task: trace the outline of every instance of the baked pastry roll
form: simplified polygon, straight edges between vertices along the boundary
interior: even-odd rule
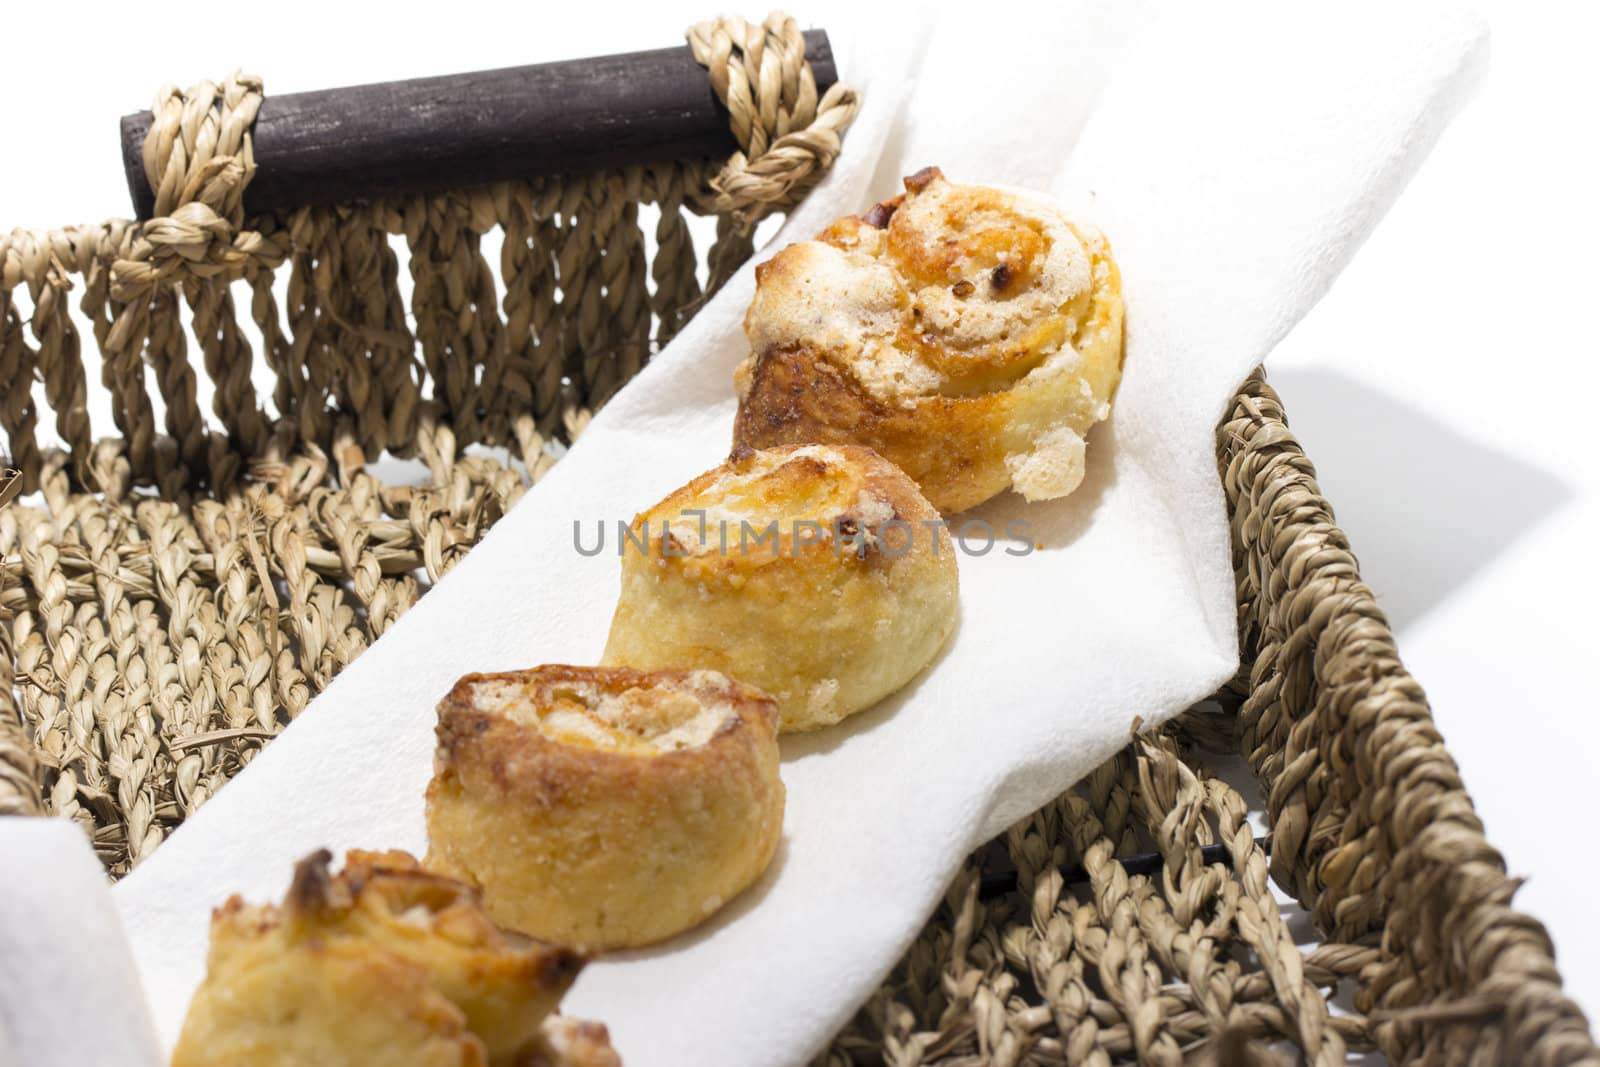
[[[936,512],[905,473],[867,449],[853,446],[804,445],[758,451],[740,447],[725,464],[700,476],[633,520],[622,550],[622,588],[602,662],[651,669],[674,666],[720,670],[776,697],[784,732],[822,728],[870,706],[901,687],[930,663],[956,625],[957,565],[950,537]]]
[[[283,906],[249,905],[236,895],[213,913],[207,975],[192,1000],[172,1059],[174,1067],[314,1064],[323,1067],[385,1063],[444,1067],[523,1064],[536,1054],[550,1056],[551,1039],[576,1025],[568,1019],[546,1026],[546,1020],[585,962],[576,951],[501,932],[486,915],[475,890],[455,880],[421,870],[408,853],[349,852],[342,873],[332,874],[326,849],[301,860]],[[609,1044],[602,1027],[590,1023],[589,1044]]]
[[[744,322],[752,353],[734,374],[740,402],[733,443],[756,448],[811,442],[865,444],[906,471],[940,512],[962,512],[1011,487],[1031,501],[1067,496],[1082,482],[1086,433],[1109,414],[1122,359],[1123,309],[1118,268],[1101,233],[1039,194],[949,183],[936,167],[906,178],[906,194],[836,223],[815,240],[789,246],[757,268],[757,290]]]
[[[438,707],[436,770],[427,792],[428,866],[481,885],[487,910],[500,924],[542,938],[601,950],[637,946],[666,939],[701,922],[755,881],[770,863],[781,835],[784,789],[778,774],[777,707],[767,695],[709,670],[643,672],[612,668],[544,666],[532,670],[463,677]]]

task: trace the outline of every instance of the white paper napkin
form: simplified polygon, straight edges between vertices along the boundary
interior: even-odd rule
[[[21,1067],[155,1067],[164,1061],[128,944],[111,899],[106,875],[82,829],[67,819],[0,817],[0,844],[6,863],[0,882],[0,1066]]]
[[[845,79],[863,89],[866,103],[835,169],[775,238],[779,247],[896,191],[898,176],[935,162],[955,181],[1002,182],[1049,190],[1086,210],[1107,232],[1122,266],[1128,311],[1126,368],[1114,418],[1090,437],[1088,480],[1071,499],[1032,507],[1007,495],[975,513],[997,526],[1025,520],[1043,551],[962,556],[960,627],[936,664],[895,699],[830,731],[783,741],[788,801],[783,844],[767,877],[705,927],[659,948],[592,965],[569,996],[568,1011],[606,1021],[629,1064],[803,1063],[880,981],[927,917],[965,852],[1077,780],[1126,742],[1133,720],[1160,721],[1212,692],[1237,664],[1233,582],[1212,432],[1238,382],[1321,294],[1408,178],[1487,61],[1480,22],[1442,0],[1418,4],[1136,6],[1083,3],[942,13],[925,34],[866,15],[828,16]],[[619,586],[615,551],[588,558],[574,550],[573,524],[625,519],[725,456],[734,408],[730,372],[746,351],[739,323],[754,286],[748,266],[593,424],[569,456],[426,598],[114,892],[164,1040],[171,1042],[203,967],[209,909],[235,890],[261,901],[281,896],[294,860],[319,846],[425,848],[421,798],[432,760],[434,704],[460,673],[597,659]]]

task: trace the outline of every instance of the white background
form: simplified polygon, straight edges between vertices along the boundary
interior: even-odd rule
[[[1600,584],[1590,552],[1600,543],[1600,472],[1593,433],[1600,390],[1600,342],[1592,320],[1600,298],[1600,123],[1600,67],[1593,60],[1600,10],[1591,5],[1506,2],[1489,5],[1494,37],[1490,79],[1332,293],[1272,357],[1270,373],[1373,586],[1395,625],[1405,660],[1423,684],[1489,831],[1513,873],[1528,878],[1517,903],[1550,926],[1570,993],[1592,1014],[1600,1011],[1600,924],[1594,920],[1592,882],[1600,855],[1591,819],[1600,777],[1600,706],[1589,672],[1598,653]],[[5,16],[8,45],[0,74],[0,227],[61,225],[127,213],[115,119],[145,106],[158,84],[220,77],[236,67],[263,75],[272,93],[670,45],[688,22],[715,12],[715,5],[673,0],[649,5],[350,5],[305,2],[166,9],[58,4],[13,5]],[[828,25],[826,6],[790,3],[803,20]],[[1004,8],[1007,18],[1047,17],[1015,3]]]

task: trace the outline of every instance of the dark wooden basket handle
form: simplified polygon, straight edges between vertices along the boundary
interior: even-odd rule
[[[688,46],[480,72],[265,97],[252,132],[257,170],[244,195],[246,214],[402,193],[428,192],[507,179],[675,159],[723,158],[737,150],[725,111]],[[124,169],[137,218],[150,218],[156,200],[143,168],[142,147],[153,116],[148,110],[121,118]],[[805,55],[820,95],[836,81],[836,67],[825,30],[807,30]]]

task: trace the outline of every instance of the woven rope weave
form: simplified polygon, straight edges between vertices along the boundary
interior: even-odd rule
[[[158,218],[0,236],[0,428],[16,475],[0,494],[39,493],[40,504],[0,503],[0,813],[44,811],[78,820],[114,876],[144,858],[461,558],[556,460],[546,443],[576,438],[588,419],[750,254],[753,222],[793,204],[830,165],[858,102],[840,86],[818,98],[795,22],[775,15],[757,26],[733,18],[695,27],[688,35],[743,147],[732,160],[679,162],[245,219],[240,204],[253,169],[249,130],[262,86],[242,76],[158,96],[145,158]],[[1582,1016],[1562,995],[1543,929],[1509,907],[1513,884],[1483,836],[1457,775],[1269,388],[1248,382],[1219,434],[1219,460],[1232,515],[1247,671],[1228,694],[1149,735],[969,860],[925,932],[824,1058],[830,1062],[1049,1064],[1341,1062],[1347,1050],[1379,1047],[1397,1062],[1600,1064]],[[1218,752],[1243,752],[1265,786],[1272,857],[1251,837],[1245,799],[1205,768]],[[112,395],[116,435],[94,441],[75,299],[100,352],[98,386]],[[1269,874],[1304,903],[1331,940],[1305,953],[1268,887]],[[384,485],[366,465],[384,453],[419,461],[420,485]],[[719,217],[704,284],[686,214]],[[1129,875],[1112,857],[1151,850],[1163,858],[1157,875]],[[1014,869],[1018,891],[980,897],[983,875]],[[270,395],[259,395],[249,370],[258,358],[272,371]],[[64,449],[40,445],[39,419],[51,414]],[[1327,998],[1343,983],[1356,1011],[1331,1013]],[[502,236],[497,273],[481,251],[492,229]],[[640,205],[659,208],[650,258]],[[199,372],[216,387],[208,413],[197,402]],[[1079,863],[1088,881],[1067,886],[1059,867]],[[1230,861],[1207,864],[1201,848],[1221,842]],[[409,308],[397,283],[403,265],[413,280]]]
[[[1258,373],[1242,389],[1217,434],[1219,463],[1230,508],[1246,670],[1229,691],[1134,744],[1071,791],[969,859],[936,915],[879,992],[835,1042],[828,1063],[963,1064],[1175,1064],[1189,1057],[1216,1064],[1341,1063],[1347,1052],[1378,1048],[1394,1063],[1440,1065],[1600,1065],[1583,1014],[1563,994],[1543,927],[1508,906],[1516,884],[1485,839],[1418,687],[1400,665],[1391,636],[1273,393]],[[1269,860],[1245,823],[1245,799],[1206,768],[1217,754],[1243,752],[1264,785],[1273,850]],[[1327,941],[1304,953],[1268,888],[1268,871],[1315,916]],[[1016,868],[1019,893],[987,902],[975,893],[981,876],[996,866]],[[1148,851],[1162,855],[1160,874],[1130,876],[1110,857]],[[1343,984],[1355,1010],[1334,1015],[1326,1001]],[[1088,884],[1064,886],[1058,867],[1081,863]],[[1200,849],[1221,842],[1230,861],[1206,864]]]
[[[840,150],[842,133],[854,117],[858,102],[854,91],[836,82],[819,101],[814,78],[804,59],[804,46],[794,19],[774,13],[759,28],[734,17],[698,24],[689,31],[689,42],[697,60],[708,69],[716,95],[729,110],[735,139],[749,148],[734,155],[710,182],[717,195],[711,206],[715,213],[733,217],[747,232],[765,211],[793,206],[828,168]]]

